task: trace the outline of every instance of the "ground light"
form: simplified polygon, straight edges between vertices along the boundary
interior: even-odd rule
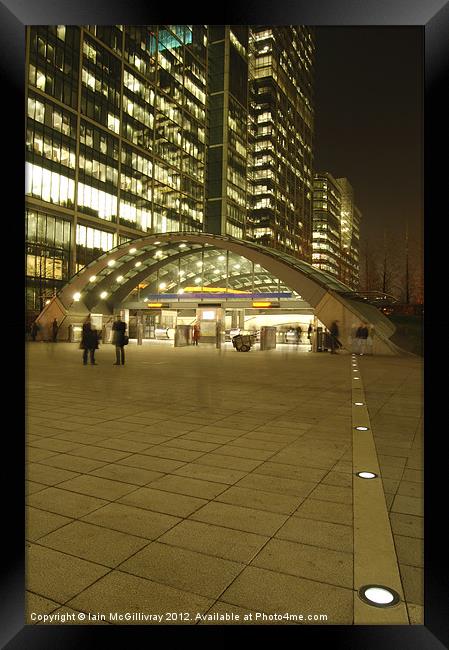
[[[365,404],[362,402],[354,402],[354,405],[359,406],[361,406]]]
[[[400,596],[396,591],[388,587],[381,585],[365,585],[360,588],[358,593],[361,600],[370,605],[383,608],[393,606],[400,602]]]
[[[378,475],[372,472],[364,471],[360,472],[357,472],[356,475],[357,476],[363,479],[372,479],[377,477]]]
[[[361,426],[356,426],[355,429],[361,431],[365,431],[369,430],[369,427]]]

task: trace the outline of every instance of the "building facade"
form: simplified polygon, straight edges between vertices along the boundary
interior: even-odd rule
[[[253,135],[253,156],[249,163],[249,176],[252,188],[248,214],[250,236],[258,242],[311,262],[314,106],[313,101],[313,68],[315,53],[313,29],[303,26],[251,27],[250,40],[250,131]]]
[[[26,96],[26,246],[27,311],[36,313],[80,269],[116,246],[146,234],[178,231],[207,232],[252,240],[317,265],[355,288],[358,282],[358,246],[360,214],[354,204],[352,188],[346,179],[334,179],[328,174],[313,176],[313,68],[315,52],[313,29],[302,26],[183,25],[109,26],[59,26],[28,26],[26,44],[27,83]]]
[[[208,28],[208,155],[206,197],[206,231],[215,234],[225,234],[244,239],[247,234],[248,181],[248,158],[249,152],[248,123],[248,99],[249,91],[248,46],[250,27],[237,25],[215,25]]]
[[[357,290],[359,286],[360,227],[361,213],[354,201],[354,191],[347,178],[335,179],[329,172],[318,172],[314,174],[313,195],[313,210],[312,265],[322,270],[333,275],[353,290]]]
[[[155,26],[34,26],[27,29],[27,41],[26,212],[27,240],[26,249],[27,309],[39,311],[47,299],[84,265],[117,245],[150,232],[200,231],[204,229],[205,205],[207,40],[205,26]]]

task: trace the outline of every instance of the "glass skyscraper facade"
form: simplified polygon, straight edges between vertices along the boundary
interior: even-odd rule
[[[27,83],[26,98],[26,248],[27,310],[35,314],[80,269],[107,250],[146,234],[178,231],[209,232],[255,241],[312,263],[313,131],[314,127],[313,70],[315,52],[313,28],[301,26],[188,25],[102,26],[58,26],[28,26],[26,44]],[[359,272],[354,260],[359,220],[348,189],[340,189],[342,206],[347,205],[340,243],[346,255],[340,254],[339,279],[352,278]]]
[[[250,36],[251,46],[251,125],[254,130],[253,158],[250,162],[250,172],[252,180],[252,193],[248,216],[251,226],[250,232],[255,241],[286,252],[307,261],[311,262],[312,218],[314,107],[313,100],[313,68],[315,53],[313,29],[302,26],[252,27]]]
[[[313,210],[312,265],[336,277],[350,288],[355,290],[359,289],[359,271],[360,227],[361,214],[354,202],[354,191],[347,178],[335,179],[330,173],[320,172],[314,174],[313,195]]]
[[[102,253],[120,244],[149,232],[203,231],[205,215],[206,111],[206,72],[207,50],[206,27],[199,25],[148,26],[34,26],[27,29],[27,47],[26,206],[27,246],[26,251],[27,309],[39,311],[48,297],[65,283],[71,275]]]

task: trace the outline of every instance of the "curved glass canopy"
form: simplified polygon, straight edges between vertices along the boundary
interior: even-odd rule
[[[77,300],[81,299],[90,310],[101,300],[115,306],[121,303],[129,296],[139,292],[140,299],[151,296],[168,294],[181,296],[188,293],[220,290],[224,293],[246,292],[251,293],[290,293],[292,298],[300,298],[298,292],[291,289],[263,265],[248,258],[254,253],[261,254],[269,267],[271,259],[286,265],[325,289],[347,294],[351,292],[349,288],[331,276],[294,257],[261,245],[228,237],[199,233],[178,233],[147,236],[120,246],[101,256],[77,273],[60,293],[67,297],[72,285],[76,290],[71,298]]]

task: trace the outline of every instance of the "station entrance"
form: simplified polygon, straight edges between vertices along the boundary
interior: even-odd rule
[[[317,333],[331,327],[333,321],[338,319],[341,338],[344,346],[351,338],[351,334],[361,321],[368,323],[372,333],[373,353],[397,354],[401,351],[389,340],[396,327],[377,309],[364,301],[340,281],[299,259],[254,243],[225,236],[203,233],[178,232],[151,235],[123,244],[99,257],[76,274],[42,311],[37,320],[42,331],[50,330],[55,318],[58,325],[58,336],[65,340],[75,340],[87,315],[91,314],[101,328],[103,341],[108,342],[114,316],[119,313],[128,325],[130,338],[138,341],[175,340],[184,326],[184,339],[195,322],[201,328],[201,342],[223,344],[235,331],[252,333],[256,338],[269,329],[276,344],[307,344],[307,331],[311,323]]]

